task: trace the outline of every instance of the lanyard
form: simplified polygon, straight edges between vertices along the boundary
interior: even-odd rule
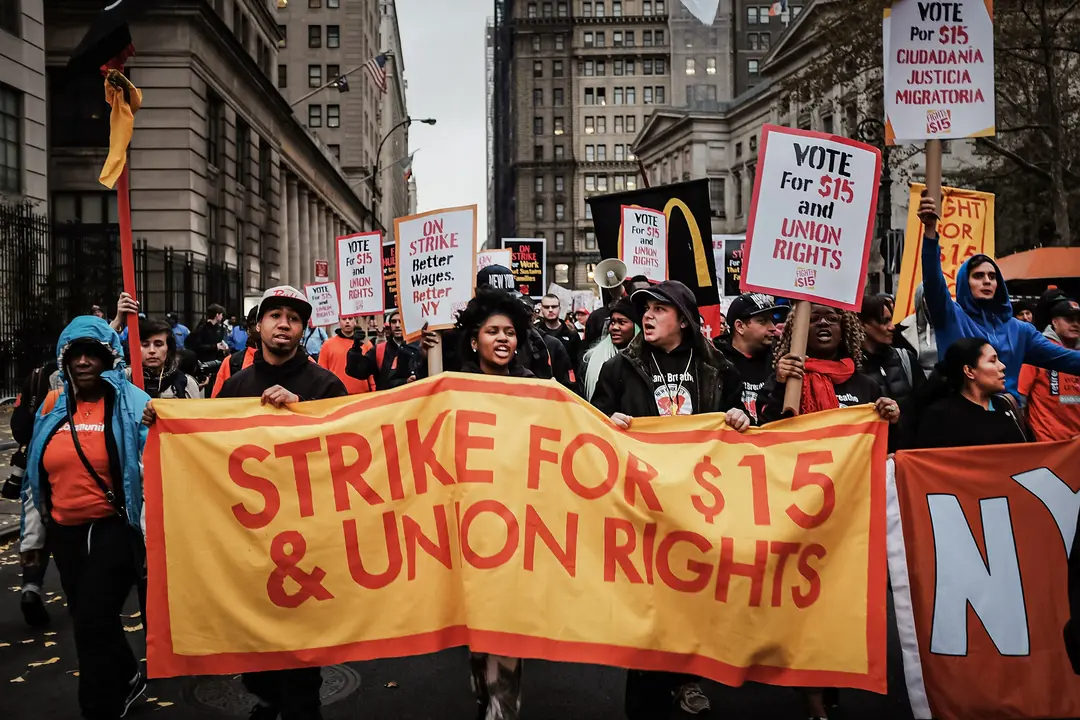
[[[693,359],[693,349],[691,349],[687,365],[684,371],[679,377],[679,381],[673,398],[671,391],[670,384],[664,381],[664,373],[657,360],[655,354],[651,354],[658,372],[664,385],[665,390],[670,402],[670,408],[669,412],[672,417],[678,416],[678,409],[676,400],[684,389],[683,382],[683,378],[687,375]]]

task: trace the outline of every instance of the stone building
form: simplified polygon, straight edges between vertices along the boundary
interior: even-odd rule
[[[38,212],[47,213],[48,197],[47,177],[45,43],[42,0],[3,0],[0,4],[0,197],[15,202],[28,201],[37,206]]]

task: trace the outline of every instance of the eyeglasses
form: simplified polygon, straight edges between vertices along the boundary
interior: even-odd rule
[[[840,316],[833,314],[828,315],[811,315],[810,325],[817,325],[821,324],[833,326],[840,324],[841,320]]]

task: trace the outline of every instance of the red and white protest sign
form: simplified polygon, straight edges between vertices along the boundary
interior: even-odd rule
[[[641,207],[622,205],[621,212],[620,259],[627,265],[628,277],[643,276],[654,282],[660,282],[668,279],[667,245],[667,219],[663,212]]]
[[[876,210],[881,166],[880,150],[844,137],[765,124],[760,144],[760,160],[754,189],[743,257],[742,292],[759,292],[819,303],[842,309],[857,311],[861,305]]]
[[[339,308],[341,317],[347,317],[379,314],[385,312],[382,267],[383,253],[382,234],[380,230],[337,237],[337,253]]]
[[[398,291],[403,332],[408,341],[417,338],[426,323],[432,331],[453,328],[458,313],[465,307],[474,294],[475,284],[477,205],[441,209],[394,220],[397,247]]]
[[[314,274],[316,282],[324,282],[329,280],[329,264],[328,260],[320,259],[316,259],[314,262]]]
[[[894,0],[890,8],[885,8],[883,26],[884,68],[884,97],[886,120],[886,139],[890,144],[929,139],[949,139],[995,135],[994,36],[991,0],[950,0],[946,2],[921,0]]]
[[[313,327],[329,326],[339,324],[339,314],[338,293],[334,282],[323,282],[304,285],[304,290],[308,301],[312,306],[312,314],[309,324]]]
[[[482,250],[477,252],[476,269],[477,272],[492,265],[498,265],[510,269],[512,268],[512,250],[509,248],[498,249]]]

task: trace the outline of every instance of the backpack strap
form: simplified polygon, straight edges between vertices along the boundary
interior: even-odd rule
[[[244,361],[246,356],[246,348],[232,354],[229,359],[230,376],[234,376],[240,372],[243,368]]]

